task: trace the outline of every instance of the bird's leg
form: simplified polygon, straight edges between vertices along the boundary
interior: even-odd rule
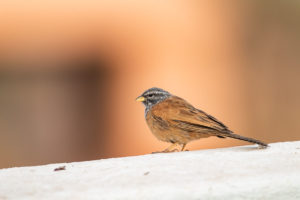
[[[179,143],[172,143],[169,147],[162,151],[154,152],[152,153],[166,153],[175,152],[179,150],[175,148],[178,144]]]
[[[172,143],[169,147],[164,150],[163,152],[167,153],[168,152],[174,152],[179,150],[175,148],[178,144],[179,143]]]
[[[181,151],[183,151],[186,145],[187,144],[181,144],[181,148],[182,146]]]

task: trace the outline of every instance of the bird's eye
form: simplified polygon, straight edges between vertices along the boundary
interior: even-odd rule
[[[150,98],[154,96],[153,94],[149,94],[148,97],[150,97]]]

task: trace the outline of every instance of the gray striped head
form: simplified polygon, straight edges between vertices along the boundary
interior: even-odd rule
[[[146,109],[146,112],[154,105],[162,101],[171,96],[172,95],[168,92],[164,90],[159,88],[154,87],[147,90],[141,95],[139,97],[138,96],[136,100],[141,102],[145,105]]]

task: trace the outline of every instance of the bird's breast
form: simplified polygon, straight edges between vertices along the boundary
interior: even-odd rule
[[[167,136],[170,129],[170,128],[167,123],[162,119],[160,117],[156,117],[153,115],[152,115],[151,111],[150,111],[146,113],[146,121],[148,126],[153,134],[160,140],[164,141],[169,142],[168,136]]]

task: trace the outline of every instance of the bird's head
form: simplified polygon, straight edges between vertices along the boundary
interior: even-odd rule
[[[164,90],[159,88],[154,87],[145,91],[143,94],[136,98],[136,101],[142,102],[145,106],[147,110],[148,109],[152,107],[154,105],[162,101],[171,96],[172,95],[168,92]]]

